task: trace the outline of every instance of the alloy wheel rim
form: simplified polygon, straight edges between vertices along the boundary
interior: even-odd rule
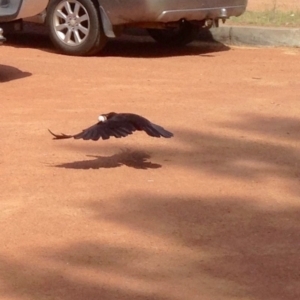
[[[72,0],[66,0],[61,2],[60,2],[55,11],[53,18],[54,29],[56,34],[60,41],[70,46],[79,46],[84,42],[88,35],[90,31],[90,18],[88,13],[86,9],[80,2]]]

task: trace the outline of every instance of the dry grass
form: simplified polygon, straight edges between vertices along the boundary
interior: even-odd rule
[[[258,11],[246,11],[242,16],[238,17],[234,17],[228,20],[227,24],[242,25],[264,26],[283,27],[300,27],[300,10],[292,11],[285,11],[274,9],[270,10]]]
[[[248,10],[251,11],[266,11],[270,10],[287,11],[295,11],[300,10],[300,1],[298,0],[249,0],[248,3]]]
[[[232,18],[226,23],[233,25],[246,25],[261,26],[284,27],[300,27],[300,0],[249,0],[248,2],[247,11],[241,16],[236,18]]]

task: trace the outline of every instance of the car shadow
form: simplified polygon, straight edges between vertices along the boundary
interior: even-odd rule
[[[40,24],[24,23],[23,30],[15,32],[6,31],[6,38],[7,40],[4,46],[11,46],[17,48],[34,48],[42,50],[48,52],[55,53],[56,50],[51,41],[48,35],[48,32],[46,27]]]
[[[105,156],[87,155],[87,157],[91,157],[92,159],[59,164],[54,166],[59,168],[74,169],[80,169],[84,170],[91,169],[110,168],[114,168],[118,167],[125,166],[132,168],[144,170],[149,169],[157,169],[162,167],[161,165],[156,163],[152,163],[149,159],[151,158],[150,154],[142,151],[132,151],[128,149],[125,149],[111,156]]]
[[[20,79],[31,76],[32,74],[33,73],[21,71],[20,69],[10,66],[0,64],[0,83],[8,82],[14,80]]]
[[[123,35],[115,39],[110,39],[103,50],[96,56],[101,57],[121,57],[144,58],[155,58],[177,56],[199,55],[209,57],[214,55],[208,55],[216,52],[227,51],[231,48],[222,43],[215,41],[209,31],[206,32],[204,37],[201,33],[198,39],[184,47],[169,47],[163,46],[156,42],[149,36],[147,34],[145,30],[137,29],[125,31]],[[25,23],[22,32],[8,33],[6,34],[7,40],[6,45],[21,48],[37,48],[44,51],[52,53],[58,53],[58,52],[50,41],[46,27],[38,24]]]
[[[100,56],[114,56],[119,57],[142,58],[154,58],[178,56],[192,56],[199,55],[207,57],[214,57],[213,53],[231,50],[230,47],[213,39],[213,37],[210,31],[206,31],[205,35],[199,35],[199,38],[194,41],[190,44],[183,47],[175,47],[162,45],[154,41],[151,37],[147,35],[146,31],[141,29],[132,29],[134,30],[127,31],[120,37],[109,42],[99,55]]]

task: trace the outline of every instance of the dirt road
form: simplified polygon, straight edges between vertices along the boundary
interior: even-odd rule
[[[165,50],[146,38],[124,38],[110,43],[102,56],[86,58],[64,56],[56,54],[45,36],[26,34],[19,40],[0,48],[1,113],[0,184],[0,300],[56,299],[73,300],[153,300],[267,300],[300,300],[300,75],[300,49],[274,49],[230,48],[220,45],[212,48],[195,43],[183,50]],[[152,139],[140,132],[125,139],[91,142],[70,140],[53,141],[47,129],[57,132],[75,133],[97,121],[98,114],[111,111],[138,113],[174,132],[174,139]]]

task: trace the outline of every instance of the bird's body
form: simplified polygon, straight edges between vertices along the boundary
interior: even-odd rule
[[[112,136],[118,138],[125,137],[131,134],[136,131],[145,131],[149,136],[156,137],[162,137],[169,138],[173,136],[173,134],[162,127],[151,122],[145,118],[136,114],[128,113],[119,113],[111,112],[111,113],[100,115],[98,119],[99,122],[85,129],[81,132],[77,134],[73,135],[59,134],[61,135],[55,134],[49,130],[49,131],[54,137],[54,139],[65,139],[72,138],[77,139],[92,140],[96,141],[101,138],[104,140],[108,139]]]

